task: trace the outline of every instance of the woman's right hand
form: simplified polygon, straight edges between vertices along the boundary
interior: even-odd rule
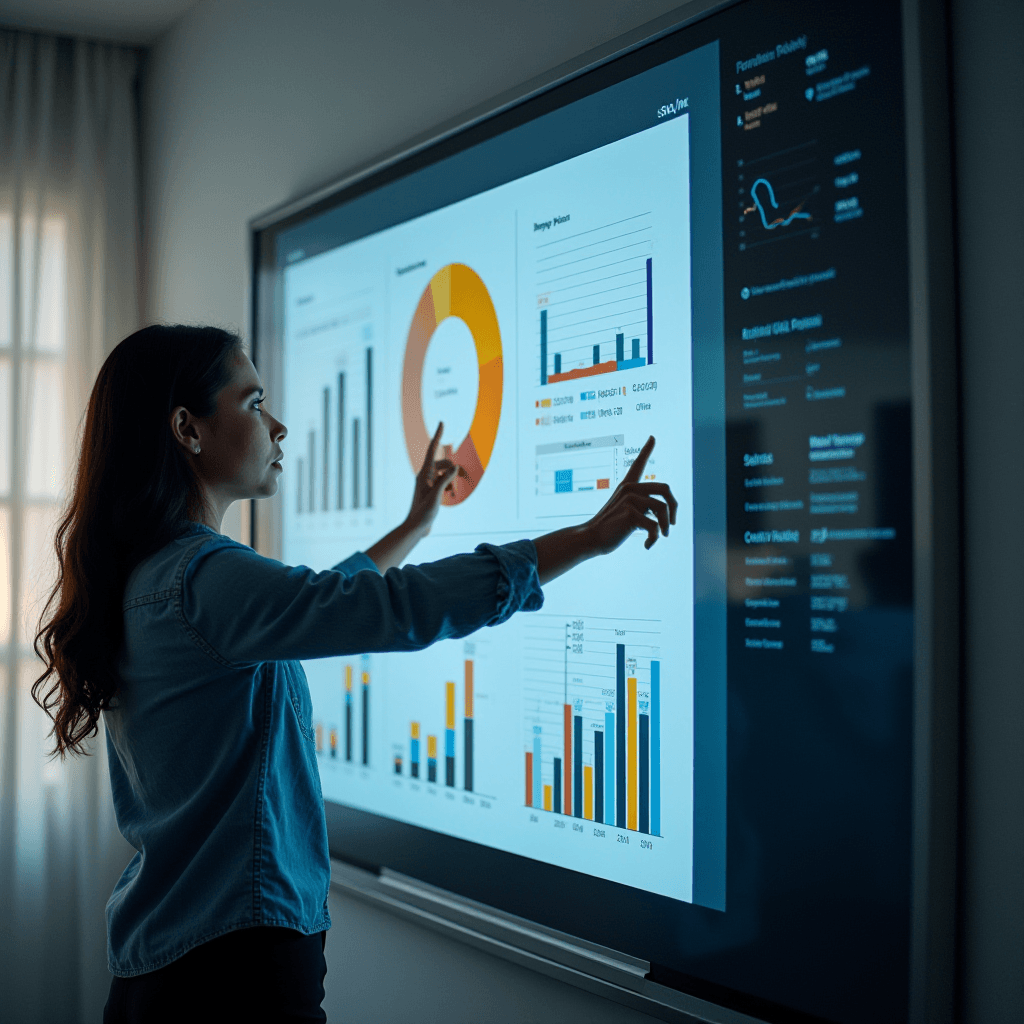
[[[675,523],[678,504],[667,483],[640,483],[642,475],[656,440],[651,436],[608,501],[592,519],[578,527],[572,527],[541,536],[534,540],[537,556],[537,571],[542,586],[588,558],[614,551],[636,530],[644,530],[647,534],[645,548],[650,549],[660,535],[668,535],[670,525]]]
[[[655,445],[655,438],[650,436],[624,477],[606,504],[583,528],[590,537],[596,554],[606,554],[616,549],[636,530],[645,530],[648,534],[644,547],[649,550],[661,535],[668,536],[670,526],[676,522],[677,502],[667,483],[640,482],[649,457]]]

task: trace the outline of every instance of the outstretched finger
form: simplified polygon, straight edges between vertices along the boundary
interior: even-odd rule
[[[627,484],[639,482],[649,457],[655,445],[655,438],[651,435],[641,450],[625,475],[623,482]]]
[[[425,455],[422,470],[429,472],[430,468],[434,465],[435,454],[443,432],[444,425],[442,420],[438,425],[434,434],[428,445]]]

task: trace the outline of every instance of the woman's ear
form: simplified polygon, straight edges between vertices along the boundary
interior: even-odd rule
[[[170,422],[171,431],[176,440],[189,454],[196,455],[200,454],[201,448],[201,441],[198,426],[194,418],[185,407],[179,406],[172,411]]]

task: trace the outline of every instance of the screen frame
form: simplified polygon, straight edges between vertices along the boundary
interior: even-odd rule
[[[953,1021],[959,987],[956,961],[960,738],[962,526],[955,242],[953,222],[948,17],[945,7],[918,0],[901,0],[909,253],[911,390],[913,395],[914,595],[915,604],[909,1021]],[[273,315],[275,298],[261,248],[262,234],[337,201],[345,192],[354,195],[378,186],[449,140],[619,58],[739,3],[744,0],[696,0],[583,54],[424,133],[320,187],[250,219],[248,229],[250,269],[246,336],[251,339],[253,361],[279,380],[281,351],[258,335],[258,328]],[[386,837],[377,826],[383,818],[327,803],[328,824],[343,817],[362,851],[380,850],[379,858],[345,856],[349,862],[376,870],[384,866],[417,875],[388,855]],[[247,512],[247,541],[261,553],[279,557],[275,537],[281,528],[275,503],[252,502]],[[741,1009],[723,992],[721,1002]],[[493,850],[499,858],[522,859]]]

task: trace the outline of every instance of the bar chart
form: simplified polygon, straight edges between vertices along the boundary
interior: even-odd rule
[[[341,367],[323,384],[311,405],[320,414],[309,421],[302,455],[296,459],[294,506],[296,514],[305,515],[374,507],[373,448],[375,433],[373,402],[374,374],[374,349],[367,344],[355,352],[345,351],[340,361]],[[372,337],[369,325],[364,325],[364,338]],[[308,414],[311,409],[308,405],[303,411]]]
[[[407,733],[404,739],[395,738],[392,750],[393,773],[470,794],[476,792],[475,758],[476,643],[467,641],[464,645],[460,671],[452,674],[455,678],[440,678],[431,690],[433,711],[427,715],[407,719]],[[437,753],[443,744],[443,756]]]
[[[546,385],[654,364],[654,269],[650,213],[640,213],[536,245],[537,325],[539,344],[539,385]]]
[[[569,441],[547,443],[536,446],[535,487],[537,495],[545,498],[561,495],[614,489],[624,473],[623,462],[624,434],[615,434]]]
[[[541,615],[532,620],[524,646],[524,803],[529,808],[612,825],[625,830],[662,836],[661,749],[661,691],[660,622],[656,620],[625,620],[590,616],[577,618]]]
[[[370,729],[371,725],[371,692],[372,668],[370,655],[362,655],[359,659],[325,662],[331,666],[332,678],[330,688],[335,695],[340,692],[340,701],[335,696],[332,702],[339,713],[336,718],[332,711],[327,721],[320,719],[313,722],[316,754],[353,766],[371,767]]]

